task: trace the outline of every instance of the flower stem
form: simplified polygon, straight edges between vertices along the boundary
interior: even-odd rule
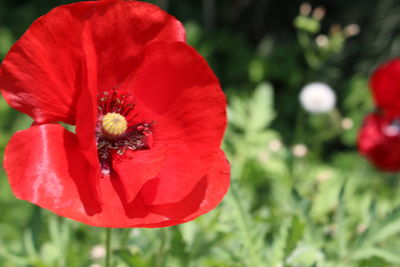
[[[105,267],[111,267],[111,232],[112,228],[106,228],[106,238],[105,242],[106,250]]]
[[[167,230],[164,228],[160,228],[160,235],[161,237],[160,244],[157,257],[156,260],[156,265],[157,267],[161,267],[165,266],[165,262],[166,260],[165,258],[167,238]]]

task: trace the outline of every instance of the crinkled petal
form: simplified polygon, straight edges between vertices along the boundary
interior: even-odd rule
[[[35,121],[42,123],[59,121],[75,124],[76,105],[82,90],[87,90],[88,76],[96,76],[96,85],[98,90],[110,90],[126,79],[128,75],[135,72],[142,59],[144,45],[154,40],[175,41],[185,41],[185,33],[181,23],[154,5],[138,1],[105,0],[101,1],[87,1],[59,7],[35,21],[27,31],[12,48],[1,65],[0,72],[0,89],[4,97],[11,106],[31,116]],[[88,50],[95,55],[87,55]],[[87,66],[91,64],[96,67]]]
[[[193,103],[202,102],[196,98],[205,89],[209,95],[209,99],[210,103],[203,103],[206,111],[212,108],[212,104],[217,104],[224,107],[225,99],[217,79],[205,60],[192,48],[188,45],[182,42],[174,42],[170,43],[164,42],[154,42],[146,46],[144,53],[144,59],[140,68],[139,72],[132,76],[134,81],[129,80],[127,84],[122,84],[121,87],[131,87],[134,92],[136,97],[150,109],[157,114],[162,114],[177,106],[190,107]],[[186,92],[190,94],[194,98],[188,103],[179,103],[178,96]]]
[[[385,111],[385,113],[391,116],[396,116],[400,115],[400,107],[398,103],[400,99],[400,58],[396,58],[380,66],[374,73],[371,79],[371,85],[372,91],[376,105],[380,108]]]
[[[165,159],[166,153],[167,151],[165,147],[157,146],[148,150],[132,151],[126,151],[124,155],[120,156],[116,153],[113,154],[112,163],[112,171],[110,179],[111,179],[118,194],[120,194],[122,201],[130,202],[133,201],[137,194],[145,183],[154,178],[156,178],[160,170],[162,164]]]
[[[55,124],[48,124],[35,126],[15,134],[6,149],[4,163],[13,191],[17,197],[31,202],[58,214],[93,226],[106,227],[163,227],[182,223],[193,219],[213,209],[222,199],[226,192],[229,185],[229,165],[221,151],[207,174],[202,177],[194,188],[188,191],[185,198],[176,203],[172,202],[161,205],[148,205],[144,202],[143,193],[139,192],[132,201],[123,202],[115,189],[112,179],[104,178],[99,180],[101,195],[108,197],[100,202],[94,198],[87,178],[89,171],[88,163],[80,152],[78,142],[75,135],[65,130],[62,126]],[[146,182],[144,186],[155,189],[159,178],[155,178]]]
[[[206,213],[215,208],[221,201],[227,192],[230,182],[230,166],[224,155],[223,151],[219,151],[218,155],[208,174],[202,177],[202,178],[196,185],[192,191],[179,202],[159,205],[155,205],[151,207],[152,212],[162,214],[169,218],[179,220],[182,222],[186,222],[194,219],[201,215]]]
[[[188,191],[192,190],[209,169],[214,160],[219,149],[226,125],[226,100],[218,81],[210,68],[204,60],[195,50],[184,43],[178,42],[173,43],[155,42],[146,47],[143,63],[138,74],[132,82],[136,98],[148,108],[153,114],[154,122],[154,140],[168,148],[167,155],[158,175],[159,181],[157,192],[155,196],[149,197],[144,192],[144,198],[147,204],[162,204],[181,201],[186,195]],[[124,83],[122,89],[128,85]]]
[[[400,170],[400,153],[397,152],[400,150],[400,129],[398,125],[391,125],[391,119],[385,116],[377,114],[371,114],[366,117],[358,136],[358,148],[361,154],[365,156],[368,160],[378,168],[384,171],[394,172]]]
[[[82,222],[95,226],[116,227],[144,227],[148,228],[165,227],[183,223],[194,219],[201,215],[206,213],[215,208],[221,201],[228,189],[230,180],[229,175],[229,165],[222,151],[219,151],[218,155],[210,168],[208,173],[201,177],[195,187],[188,191],[185,197],[179,201],[175,202],[171,202],[159,205],[147,205],[142,194],[157,190],[158,178],[147,181],[141,192],[139,192],[133,201],[126,203],[119,201],[119,197],[114,194],[112,188],[112,181],[108,179],[101,179],[102,189],[102,194],[110,197],[104,207],[104,212],[95,215]]]
[[[46,125],[35,126],[23,131],[17,132],[12,138],[5,151],[4,162],[4,166],[14,193],[18,198],[26,200],[45,208],[67,217],[75,217],[79,220],[83,216],[91,215],[100,212],[100,206],[89,183],[90,169],[86,161],[81,154],[75,135],[65,130],[61,125],[55,124],[44,124]]]
[[[12,187],[17,197],[27,200],[61,215],[93,226],[112,227],[162,227],[181,223],[191,220],[215,207],[221,200],[229,185],[229,166],[223,154],[219,149],[226,125],[226,101],[217,79],[202,57],[193,49],[184,44],[184,32],[180,23],[153,5],[135,1],[105,0],[83,2],[57,8],[35,22],[11,50],[0,69],[0,88],[7,101],[14,107],[32,116],[39,124],[15,135],[6,150],[4,163]],[[149,150],[131,151],[120,158],[114,156],[112,164],[114,176],[100,178],[98,156],[94,133],[97,116],[97,94],[102,91],[120,88],[125,91],[131,91],[140,104],[146,112],[145,117],[153,121],[152,145]],[[76,136],[58,125],[43,123],[58,121],[76,124]]]

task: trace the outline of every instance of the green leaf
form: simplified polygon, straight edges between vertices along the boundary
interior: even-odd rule
[[[338,243],[338,248],[339,256],[343,256],[346,252],[347,248],[348,233],[346,228],[347,224],[347,218],[345,212],[345,190],[346,186],[345,182],[344,182],[340,190],[338,202],[338,206],[336,212],[336,216],[337,234],[336,232]]]
[[[382,241],[395,235],[400,233],[400,207],[398,207],[389,214],[381,221],[374,224],[371,228],[366,231],[362,241],[359,247],[364,247],[369,246]]]
[[[127,249],[118,249],[113,251],[114,255],[118,257],[119,259],[130,267],[145,267],[149,266],[149,262],[138,254],[134,254],[130,251]]]
[[[328,216],[331,211],[337,206],[341,187],[341,179],[334,176],[334,170],[327,169],[323,171],[328,173],[332,173],[332,177],[327,180],[318,183],[318,190],[314,198],[311,213],[313,219],[318,221]]]
[[[241,98],[236,96],[232,96],[231,99],[230,104],[228,107],[228,117],[229,121],[232,125],[242,129],[245,129],[247,123],[247,119],[248,117],[246,111],[246,107],[245,102],[246,101]]]
[[[2,27],[0,27],[0,60],[4,57],[11,47],[15,40],[10,30],[6,28]]]
[[[389,214],[382,220],[375,223],[369,228],[361,235],[357,239],[351,249],[348,253],[348,257],[352,259],[358,259],[361,257],[371,257],[376,256],[376,251],[375,244],[379,243],[399,233],[400,233],[400,207],[398,207]],[[372,214],[376,214],[375,207],[376,207],[374,203],[372,203],[370,211]],[[383,255],[388,255],[380,251]],[[368,251],[371,255],[364,252]]]
[[[353,256],[353,260],[361,260],[376,257],[380,258],[389,263],[396,264],[400,264],[400,250],[394,251],[389,250],[375,247],[372,247],[361,250]]]
[[[275,113],[273,107],[273,90],[270,84],[266,83],[262,83],[258,85],[253,94],[248,106],[249,112],[247,119],[246,117],[247,124],[247,128],[246,128],[249,132],[258,131],[265,129],[271,122],[275,117]]]
[[[28,255],[30,259],[30,260],[35,261],[38,259],[39,259],[38,253],[35,247],[33,239],[33,233],[29,230],[25,230],[23,234],[23,240],[24,246]]]
[[[321,250],[313,246],[312,246],[305,244],[299,244],[287,260],[286,263],[290,266],[296,267],[311,266],[324,266],[325,260],[325,256]]]
[[[296,17],[294,23],[295,27],[301,30],[311,33],[317,33],[320,29],[320,22],[316,19],[300,15],[301,16]]]
[[[189,259],[189,255],[187,247],[182,235],[182,233],[179,227],[172,227],[174,228],[169,228],[174,231],[173,232],[173,237],[172,235],[170,254],[173,256],[180,262],[181,266],[187,266],[188,264]]]
[[[283,261],[284,263],[285,254],[285,250],[286,244],[288,237],[289,232],[289,228],[291,224],[291,219],[287,219],[282,221],[282,223],[278,233],[276,234],[274,238],[272,247],[268,255],[269,266],[279,266]]]
[[[249,78],[251,82],[257,83],[261,82],[264,78],[264,76],[265,70],[263,61],[259,59],[254,59],[251,63],[250,61],[249,70]]]
[[[287,257],[296,247],[298,243],[302,238],[304,233],[305,223],[297,216],[296,216],[292,218],[288,236],[287,238],[285,252],[285,257]]]

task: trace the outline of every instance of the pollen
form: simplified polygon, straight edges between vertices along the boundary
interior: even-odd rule
[[[127,121],[125,117],[119,113],[111,112],[112,113],[108,113],[103,117],[102,122],[102,128],[105,133],[111,136],[118,136],[124,133],[127,129]]]

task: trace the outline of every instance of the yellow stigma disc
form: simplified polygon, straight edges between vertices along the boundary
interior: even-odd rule
[[[105,133],[113,136],[117,136],[123,134],[127,129],[127,122],[124,116],[120,115],[122,114],[111,112],[113,113],[108,113],[103,117],[102,122],[102,128]]]

